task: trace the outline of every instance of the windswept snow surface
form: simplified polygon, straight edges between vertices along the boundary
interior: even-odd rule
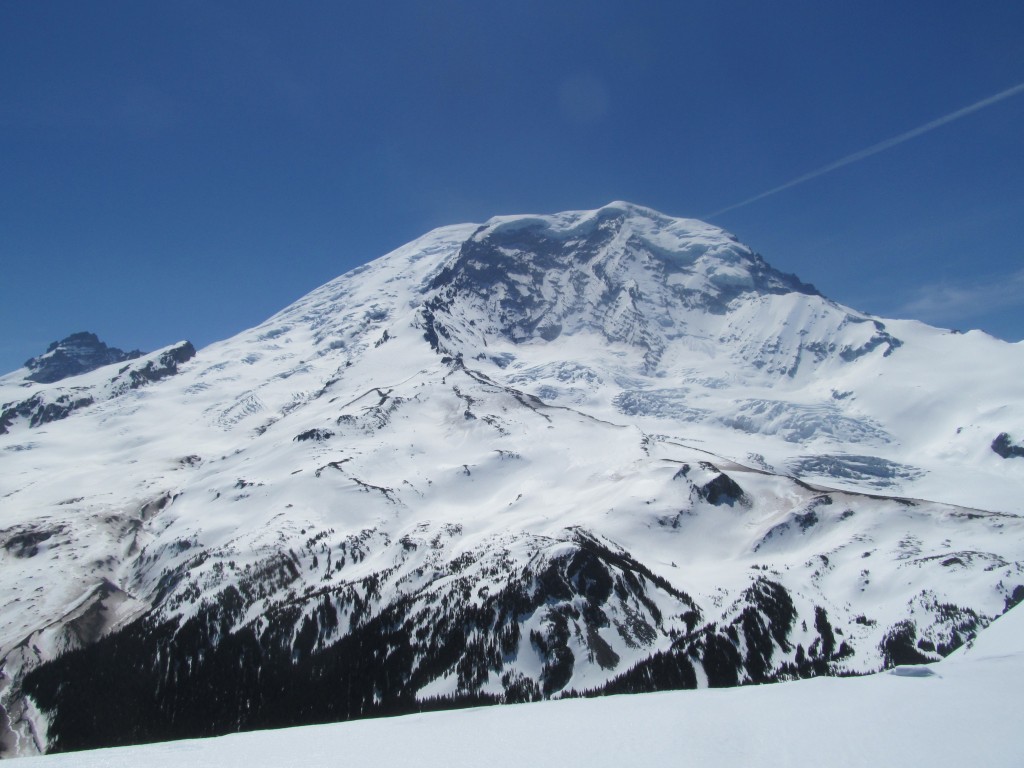
[[[236,768],[276,768],[286,765],[314,768],[353,765],[424,768],[555,766],[701,766],[705,768],[805,768],[812,765],[859,767],[899,766],[1015,768],[1024,764],[1024,738],[1021,734],[1019,696],[1024,684],[1024,612],[1017,608],[998,620],[973,643],[942,662],[924,667],[904,667],[861,678],[825,678],[735,689],[643,694],[474,709],[234,735],[225,737],[16,760],[10,765],[41,768]]]

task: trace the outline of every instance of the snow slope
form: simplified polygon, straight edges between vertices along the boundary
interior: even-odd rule
[[[717,228],[620,202],[595,210],[444,227],[318,289],[255,328],[192,354],[184,344],[48,385],[30,382],[22,370],[0,378],[5,429],[0,434],[0,660],[5,749],[25,753],[398,713],[440,703],[531,701],[581,691],[614,692],[731,685],[878,669],[944,657],[1024,596],[1024,459],[992,450],[1000,434],[1015,446],[1024,434],[1024,346],[869,316],[830,301]]]

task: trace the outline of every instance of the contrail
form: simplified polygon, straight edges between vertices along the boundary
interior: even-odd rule
[[[710,219],[760,200],[811,180],[881,152],[1006,99],[1024,91],[1024,82],[956,111],[933,120],[919,127],[883,141],[798,177],[786,183],[735,204],[703,216],[701,218]]]

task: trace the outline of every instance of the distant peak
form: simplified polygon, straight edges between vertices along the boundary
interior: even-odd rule
[[[138,358],[143,354],[141,350],[126,352],[118,348],[106,346],[94,333],[84,331],[71,334],[63,339],[51,343],[44,354],[28,359],[24,365],[32,372],[25,378],[38,383],[52,383],[73,376],[89,372],[105,365]]]
[[[48,347],[46,351],[51,352],[55,350],[59,347],[67,347],[75,345],[89,345],[107,347],[99,339],[97,335],[92,332],[84,332],[73,333],[61,340],[52,342]]]

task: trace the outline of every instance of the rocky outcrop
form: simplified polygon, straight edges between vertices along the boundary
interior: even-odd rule
[[[138,350],[127,352],[117,348],[106,346],[94,333],[80,332],[50,344],[45,353],[26,361],[25,366],[31,371],[25,378],[38,383],[52,383],[91,371],[106,365],[140,358],[144,353]]]
[[[990,448],[997,454],[1003,458],[1011,458],[1024,457],[1024,446],[1014,444],[1011,439],[1008,433],[1002,432],[993,441]]]
[[[17,418],[28,419],[30,427],[35,427],[65,418],[74,411],[93,404],[95,400],[89,394],[62,393],[49,400],[44,393],[39,393],[25,400],[5,405],[0,412],[0,434],[6,434]]]
[[[164,351],[154,360],[150,360],[140,367],[134,368],[126,367],[121,369],[113,382],[115,386],[115,394],[156,382],[178,373],[178,366],[190,360],[196,353],[194,346],[187,340]]]

